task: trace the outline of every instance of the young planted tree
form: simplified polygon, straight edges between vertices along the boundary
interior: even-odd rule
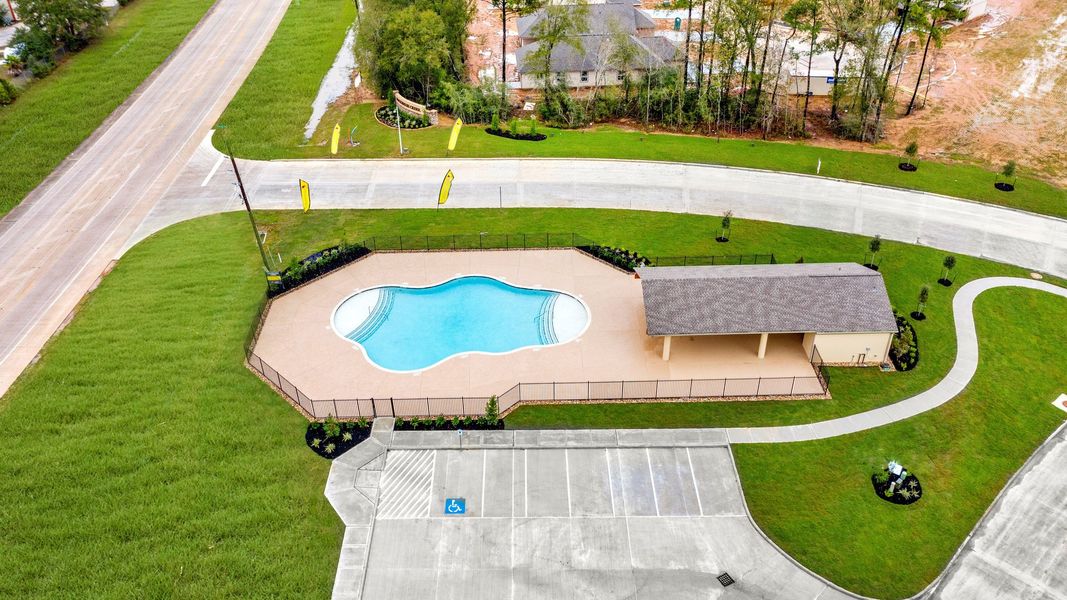
[[[507,53],[507,26],[509,13],[513,16],[517,17],[529,14],[541,8],[544,4],[544,0],[491,0],[491,5],[500,11],[502,36],[501,55],[501,70],[500,77],[502,82],[506,81]]]
[[[488,424],[495,424],[500,421],[499,406],[497,396],[493,395],[489,399],[486,404],[485,411],[485,419]]]
[[[732,223],[732,211],[726,211],[721,221],[721,233],[716,239],[717,242],[728,242],[731,231]]]
[[[918,296],[917,309],[910,314],[914,319],[920,321],[925,319],[925,309],[929,296],[930,289],[928,285],[923,285],[920,290]]]
[[[864,265],[873,270],[878,270],[878,263],[877,258],[881,248],[882,242],[880,235],[876,235],[868,242],[868,247],[870,259]]]
[[[961,21],[966,18],[967,10],[963,8],[960,2],[953,0],[934,0],[933,6],[924,12],[924,19],[927,26],[925,45],[914,89],[905,114],[910,115],[914,108],[917,95],[925,69],[931,43],[937,48],[941,48],[945,37],[950,30],[944,27],[945,23],[951,21]]]
[[[1013,191],[1015,189],[1017,165],[1014,160],[1010,160],[1003,165],[998,175],[995,185],[996,189],[1007,192]]]
[[[911,141],[906,147],[904,151],[905,157],[897,166],[902,170],[912,172],[917,170],[916,160],[919,148],[917,141]]]
[[[943,260],[941,276],[938,281],[940,284],[947,287],[952,285],[952,281],[950,277],[954,268],[956,265],[956,258],[952,255],[947,255]]]

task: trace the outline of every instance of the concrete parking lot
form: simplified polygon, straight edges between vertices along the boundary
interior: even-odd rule
[[[748,518],[729,449],[724,447],[438,448],[389,450],[370,464],[373,471],[355,476],[364,497],[377,497],[371,526],[349,527],[334,597],[377,599],[623,599],[649,600],[734,598],[832,599],[849,597],[795,565],[757,531]],[[446,514],[448,499],[463,499],[464,514]],[[725,588],[716,577],[727,572],[736,582]]]

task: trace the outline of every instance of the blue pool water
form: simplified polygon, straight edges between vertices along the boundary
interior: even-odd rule
[[[370,289],[352,296],[338,307],[334,315],[334,329],[346,338],[361,345],[371,361],[386,369],[397,371],[416,371],[432,366],[454,355],[471,352],[502,353],[526,347],[561,343],[556,330],[563,329],[565,337],[574,337],[584,326],[587,316],[583,305],[571,296],[557,292],[517,287],[493,278],[481,276],[466,276],[427,288],[393,286]],[[558,306],[563,306],[563,314],[557,315]]]

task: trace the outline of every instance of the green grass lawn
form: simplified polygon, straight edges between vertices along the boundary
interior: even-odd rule
[[[276,146],[297,148],[304,143],[304,127],[311,114],[311,104],[316,96],[321,82],[342,45],[347,29],[354,22],[356,15],[355,3],[350,0],[301,0],[291,4],[266,50],[217,123],[226,126],[214,140],[225,151],[225,139],[232,139],[235,153],[245,156],[262,156]]]
[[[95,597],[166,596],[325,597],[330,589],[343,527],[322,496],[328,465],[303,446],[303,418],[242,365],[242,349],[263,294],[258,254],[243,214],[229,213],[175,225],[136,246],[92,294],[74,320],[0,402],[0,519],[0,597],[62,597],[74,593]],[[997,291],[979,301],[984,364],[967,398],[894,427],[826,442],[736,449],[745,489],[759,522],[781,545],[817,571],[861,592],[882,584],[891,597],[919,587],[940,568],[1011,470],[1018,467],[1057,420],[1048,402],[1065,363],[1056,344],[1067,332],[1067,305],[1036,293]],[[730,244],[713,244],[716,218],[690,215],[596,210],[440,210],[271,212],[258,215],[275,250],[288,261],[341,240],[391,234],[575,231],[606,244],[623,245],[653,256],[774,251],[782,261],[862,260],[866,240],[855,236],[753,221],[737,221]],[[947,371],[955,350],[950,311],[951,290],[933,286],[927,320],[917,325],[924,355],[918,369],[902,375],[842,368],[833,372],[833,401],[778,403],[718,403],[629,407],[603,406],[603,420],[562,406],[538,413],[515,412],[509,425],[708,426],[793,422],[864,410],[927,388]],[[936,280],[943,252],[886,242],[882,263],[893,301],[908,311],[921,283]],[[911,508],[899,508],[862,495],[871,467],[885,458],[901,459],[922,478],[928,496]],[[1023,275],[1022,269],[960,256],[958,285],[981,275]],[[862,583],[880,556],[902,569],[890,583],[882,575]],[[902,516],[919,531],[893,530],[891,520]],[[819,518],[826,528],[810,527]]]
[[[760,526],[786,551],[812,570],[853,591],[878,598],[902,598],[915,594],[936,577],[1008,479],[1043,440],[1064,420],[1064,415],[1050,404],[1067,382],[1067,350],[1061,342],[1067,335],[1064,300],[1036,291],[1000,289],[983,294],[976,302],[976,321],[980,339],[981,363],[974,380],[961,396],[933,411],[884,428],[827,440],[791,444],[734,446],[748,505]],[[899,461],[920,478],[925,493],[918,503],[903,508],[881,500],[874,494],[869,476],[890,458]]]
[[[180,43],[212,4],[214,0],[136,0],[117,14],[102,37],[88,48],[65,61],[48,77],[30,85],[14,104],[0,108],[0,212],[1,217],[13,208],[91,134]]]

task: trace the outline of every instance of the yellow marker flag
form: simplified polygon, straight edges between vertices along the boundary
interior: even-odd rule
[[[331,143],[331,152],[334,156],[338,153],[340,137],[341,130],[339,124],[336,124],[333,131]]]
[[[463,123],[461,119],[457,119],[454,124],[451,133],[448,144],[448,151],[454,151],[456,147],[458,140],[459,134],[462,127]]]
[[[442,183],[439,195],[438,206],[446,204],[454,177],[453,173],[450,169],[446,174]]]
[[[304,180],[299,180],[299,184],[301,195],[303,210],[306,214],[310,209],[311,201],[309,184]]]

